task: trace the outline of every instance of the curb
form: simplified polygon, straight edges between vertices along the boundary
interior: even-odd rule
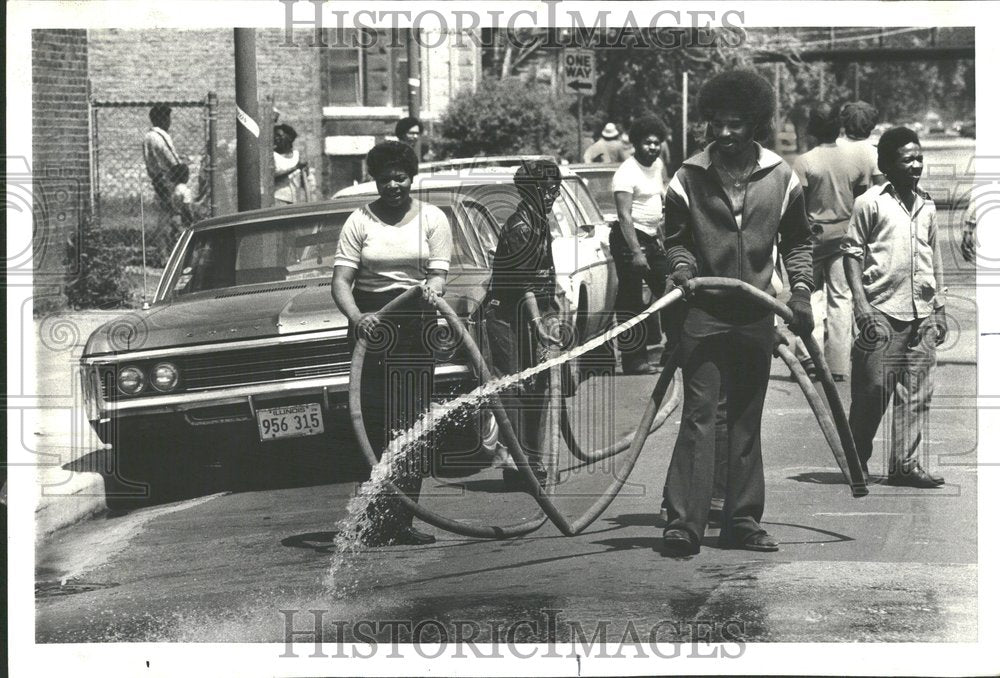
[[[34,476],[36,498],[34,520],[36,544],[58,530],[83,520],[106,509],[104,478],[97,472],[63,469],[64,465],[92,449],[74,439],[61,419],[43,420],[36,423],[35,435],[43,434],[40,446],[35,452],[42,455],[56,455],[59,465],[40,465]],[[39,404],[64,408],[76,406],[71,397],[72,389],[65,385],[73,376],[73,369],[83,350],[86,340],[99,325],[134,311],[128,310],[93,310],[75,311],[63,309],[34,319],[33,335],[35,340],[36,362],[35,386]],[[83,421],[86,431],[83,435],[88,438],[90,425]],[[58,328],[72,328],[62,333]]]
[[[39,493],[34,515],[36,542],[43,540],[56,531],[85,519],[107,508],[105,496],[104,480],[100,473],[73,471],[68,480],[45,484],[46,470],[42,469],[38,475]],[[67,473],[61,469],[52,469],[61,473]]]

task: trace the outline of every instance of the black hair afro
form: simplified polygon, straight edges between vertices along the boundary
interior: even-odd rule
[[[414,151],[410,146],[399,141],[386,141],[376,145],[368,152],[366,160],[369,174],[375,179],[390,170],[402,170],[412,178],[418,173],[418,161]]]
[[[899,126],[889,129],[882,134],[877,145],[878,161],[878,168],[885,174],[890,163],[896,160],[898,150],[909,143],[920,143],[918,135],[912,130],[906,127]]]
[[[629,132],[630,141],[634,144],[638,144],[646,137],[650,135],[655,135],[662,141],[666,141],[667,133],[667,129],[664,123],[657,116],[647,115],[634,120],[631,126]]]
[[[701,87],[698,97],[698,108],[702,117],[707,120],[717,113],[723,111],[730,111],[749,116],[759,128],[765,126],[771,121],[775,111],[774,90],[768,81],[753,71],[745,70],[732,70],[715,75]]]

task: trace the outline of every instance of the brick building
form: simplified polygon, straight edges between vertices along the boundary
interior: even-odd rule
[[[87,89],[88,66],[86,30],[48,30],[32,32],[32,163],[11,161],[8,179],[8,203],[13,206],[31,201],[33,208],[32,266],[34,278],[36,310],[47,310],[61,305],[60,289],[66,269],[64,244],[82,222],[90,207],[90,158]],[[12,267],[16,269],[16,261],[11,260]]]
[[[49,242],[63,243],[66,224],[79,224],[82,213],[97,208],[101,228],[138,224],[140,193],[147,206],[154,198],[142,163],[141,140],[148,126],[148,101],[189,102],[189,107],[175,107],[170,131],[179,153],[189,161],[194,177],[207,148],[207,108],[195,104],[205,101],[210,91],[217,96],[217,212],[235,211],[235,174],[232,164],[236,136],[233,31],[229,29],[176,30],[147,29],[47,30],[33,31],[33,151],[35,166],[70,177],[80,183],[81,206],[56,227],[44,227]],[[395,121],[407,114],[407,55],[404,36],[379,33],[372,47],[350,47],[352,35],[328,33],[328,47],[313,46],[314,30],[297,28],[290,45],[282,28],[256,30],[258,96],[271,101],[282,122],[293,126],[299,135],[295,145],[318,173],[323,197],[364,177],[363,156],[374,143],[392,133]],[[480,56],[475,43],[430,34],[419,49],[421,82],[421,117],[432,128],[452,97],[463,88],[475,87],[481,76]],[[36,244],[36,270],[60,271],[65,250],[50,248],[42,258]],[[145,102],[142,106],[101,106],[91,111],[90,103]]]

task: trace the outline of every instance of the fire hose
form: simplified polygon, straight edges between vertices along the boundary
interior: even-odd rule
[[[677,367],[676,350],[668,359],[656,382],[639,425],[625,445],[626,439],[590,455],[596,460],[628,451],[622,473],[617,473],[613,482],[582,516],[571,523],[553,503],[552,497],[531,471],[524,451],[498,398],[491,394],[489,406],[499,426],[500,438],[507,447],[530,493],[540,507],[542,514],[520,524],[509,526],[479,526],[466,524],[441,515],[414,501],[389,481],[387,485],[406,509],[428,524],[464,536],[476,538],[507,538],[521,536],[538,529],[548,518],[566,536],[574,536],[581,533],[603,513],[627,481],[656,419]],[[691,279],[683,289],[677,288],[656,300],[642,313],[571,350],[517,374],[522,379],[551,369],[553,401],[559,397],[559,370],[552,369],[600,346],[645,320],[650,315],[699,290],[714,290],[739,296],[764,306],[788,322],[793,315],[788,307],[760,290],[735,279],[706,277]],[[827,415],[822,402],[806,377],[804,382],[793,368],[793,374],[801,385],[854,496],[860,497],[868,494],[864,476],[842,404],[822,352],[812,337],[806,334],[802,339],[817,368],[832,416]],[[356,344],[352,359],[349,386],[349,402],[352,424],[363,455],[373,468],[379,461],[368,440],[361,410],[361,373],[368,342],[362,337]],[[481,378],[492,373],[474,340],[456,313],[442,298],[437,297],[434,303],[453,332],[458,336],[474,371]],[[379,313],[388,314],[420,294],[420,288],[412,288],[389,302]],[[791,368],[787,348],[777,353]],[[480,388],[486,393],[490,383]]]

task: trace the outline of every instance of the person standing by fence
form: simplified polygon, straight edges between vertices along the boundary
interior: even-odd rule
[[[152,126],[144,136],[142,147],[146,170],[157,198],[154,209],[157,215],[156,224],[156,237],[169,237],[172,231],[171,226],[174,214],[173,205],[174,190],[177,184],[174,178],[177,174],[176,167],[184,164],[177,152],[169,130],[171,123],[171,107],[161,102],[152,106],[149,112],[149,118]]]

